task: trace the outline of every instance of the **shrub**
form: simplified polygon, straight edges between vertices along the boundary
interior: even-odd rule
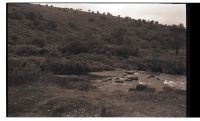
[[[35,26],[39,26],[40,22],[39,20],[34,20],[33,23]]]
[[[106,16],[103,15],[99,17],[103,20],[106,20],[107,19]]]
[[[130,49],[126,48],[128,47],[120,46],[122,47],[117,48],[115,52],[117,56],[124,57],[122,58],[127,58],[130,54]]]
[[[8,13],[8,18],[20,20],[24,18],[23,17],[21,13],[17,10],[14,10],[10,13]]]
[[[155,92],[156,90],[157,89],[147,86],[149,85],[143,84],[138,84],[135,89],[132,90],[131,88],[129,91],[142,91],[151,92]]]
[[[95,22],[95,19],[93,18],[89,18],[90,23],[91,22]]]
[[[47,21],[47,28],[49,29],[53,29],[54,31],[57,27],[57,25],[55,21]]]
[[[37,47],[32,47],[26,46],[28,47],[22,47],[17,49],[16,55],[23,56],[43,56],[48,54],[49,53],[48,50],[44,49],[36,48]]]
[[[43,18],[43,17],[40,13],[30,12],[28,13],[24,13],[26,18],[29,20],[33,21],[33,25],[38,26],[39,26],[41,21]]]
[[[16,86],[19,85],[25,84],[32,83],[32,82],[37,80],[39,76],[40,75],[36,72],[21,70],[15,69],[17,70],[8,73],[8,84],[9,86],[14,85]]]
[[[70,28],[75,29],[73,30],[78,30],[78,28],[73,22],[69,22],[68,24]]]
[[[32,20],[33,21],[37,19],[37,14],[33,12],[30,12],[25,14],[27,19]]]
[[[34,38],[32,42],[32,44],[40,47],[44,47],[45,43],[43,39],[39,38]]]
[[[88,53],[90,49],[88,46],[90,45],[86,45],[88,44],[84,42],[80,40],[81,41],[74,40],[76,41],[73,41],[65,45],[62,49],[62,53],[64,53],[68,52],[72,54],[73,54]]]
[[[147,58],[137,60],[133,63],[136,64],[139,70],[149,71],[160,72],[171,74],[185,74],[186,72],[185,62],[181,60],[179,60],[176,58],[163,58],[163,59],[159,57],[145,57]]]
[[[63,8],[63,12],[66,12],[68,10],[64,9]],[[60,10],[61,10],[61,9],[60,8]]]
[[[35,81],[39,78],[39,73],[37,69],[32,68],[28,68],[28,69],[23,66],[26,64],[21,64],[20,62],[16,62],[12,60],[9,59],[8,62],[8,84],[9,86],[13,85],[11,86],[16,86],[24,84],[29,84]]]
[[[65,63],[60,63],[57,61],[53,60],[49,60],[47,59],[40,67],[42,71],[53,72],[55,74],[85,74],[90,71],[89,67],[85,63],[77,61],[69,61]]]
[[[115,41],[115,44],[119,44],[118,45],[123,43],[125,35],[127,31],[127,29],[123,27],[117,27],[119,28],[115,28],[111,34],[112,38],[113,36],[113,41]]]
[[[11,39],[15,41],[18,40],[18,36],[17,35],[13,35],[12,37],[11,35]]]

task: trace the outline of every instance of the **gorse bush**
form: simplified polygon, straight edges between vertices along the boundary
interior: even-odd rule
[[[68,24],[70,28],[72,28],[74,30],[78,30],[78,28],[73,22],[69,22]]]
[[[138,69],[141,70],[147,71],[160,72],[172,74],[186,74],[186,66],[184,62],[184,60],[178,60],[174,58],[171,58],[171,60],[161,58],[157,57],[158,58],[154,57],[147,57],[147,58],[136,60],[135,61],[133,64],[137,65]]]
[[[24,67],[24,64],[20,64],[19,62],[16,62],[12,60],[8,60],[8,85],[11,86],[16,86],[25,84],[29,84],[34,82],[38,80],[36,79],[38,79],[40,75],[39,76],[39,71],[36,69],[28,68],[28,69]]]
[[[65,45],[62,49],[62,53],[67,53],[67,52],[72,54],[87,53],[91,50],[90,49],[87,44],[83,41],[79,40],[81,41],[74,40],[76,41],[73,41]]]
[[[57,27],[57,25],[55,21],[50,20],[48,21],[47,22],[47,28],[49,29],[53,29],[54,31]]]
[[[35,38],[32,40],[32,44],[37,46],[40,47],[44,47],[45,44],[44,39],[39,38]]]
[[[48,55],[49,51],[48,53],[48,50],[42,48],[32,47],[34,46],[30,47],[22,47],[17,49],[16,54],[16,55],[21,56],[43,56]]]
[[[111,34],[112,37],[114,42],[116,43],[114,44],[122,44],[124,40],[125,35],[127,31],[128,30],[124,27],[118,27],[120,28],[115,28]]]
[[[9,13],[8,14],[8,18],[13,19],[22,20],[23,19],[23,15],[17,10],[14,9],[13,12]]]
[[[33,12],[30,12],[25,14],[26,18],[33,21],[37,19],[37,14]]]
[[[47,59],[40,67],[42,71],[46,71],[51,72],[55,74],[62,74],[60,75],[64,74],[62,75],[67,74],[85,74],[90,71],[89,66],[88,68],[87,64],[79,62],[80,61],[72,61],[72,60],[65,63],[61,63],[57,61],[53,60]]]
[[[39,73],[30,71],[22,70],[15,69],[17,70],[13,71],[12,71],[8,73],[8,84],[9,86],[14,85],[16,86],[24,84],[29,84],[35,81],[37,81],[38,77],[39,77]]]
[[[18,40],[18,35],[14,35],[10,37],[12,38],[11,39],[15,41]]]
[[[70,43],[65,44],[61,50],[61,52],[65,54],[65,53],[72,54],[88,53],[100,53],[102,52],[101,49],[105,43],[101,42],[100,42],[97,40],[91,40],[86,38],[91,38],[89,37],[84,38],[86,39],[82,38],[79,40],[75,40],[68,42]]]
[[[31,12],[26,13],[28,12],[24,12],[24,14],[26,18],[27,19],[32,21],[34,26],[39,26],[41,21],[43,20],[43,16],[39,13]]]
[[[93,18],[89,18],[90,23],[91,22],[95,22],[95,19]]]

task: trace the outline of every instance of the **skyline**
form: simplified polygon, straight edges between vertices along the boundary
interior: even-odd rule
[[[39,4],[44,5],[48,4],[49,6],[52,5],[55,7],[66,8],[82,9],[82,11],[84,11],[88,12],[88,10],[94,11],[95,13],[98,11],[101,13],[105,12],[105,13],[109,12],[110,13],[114,16],[116,16],[120,15],[122,17],[130,16],[132,19],[143,19],[151,21],[152,20],[157,21],[161,24],[165,24],[170,25],[176,24],[177,25],[182,23],[185,27],[186,25],[186,5],[184,4],[121,4],[117,3],[107,4],[88,3],[41,3]]]

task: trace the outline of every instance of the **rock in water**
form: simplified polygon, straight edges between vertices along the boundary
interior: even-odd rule
[[[116,83],[124,83],[124,81],[117,80],[117,81],[114,82]]]

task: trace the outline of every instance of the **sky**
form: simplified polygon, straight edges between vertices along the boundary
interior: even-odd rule
[[[134,19],[141,19],[158,21],[161,24],[166,24],[170,25],[175,24],[177,25],[181,23],[185,26],[186,24],[186,5],[184,4],[155,4],[131,4],[133,3],[125,4],[124,3],[118,4],[114,3],[110,4],[106,3],[107,4],[87,3],[49,3],[49,5],[53,5],[54,7],[69,8],[79,9],[83,9],[83,11],[87,11],[90,10],[95,12],[98,11],[101,13],[105,12],[106,13],[108,12],[115,16],[119,15],[123,17],[128,16]],[[48,3],[44,3],[44,5],[46,4]]]

